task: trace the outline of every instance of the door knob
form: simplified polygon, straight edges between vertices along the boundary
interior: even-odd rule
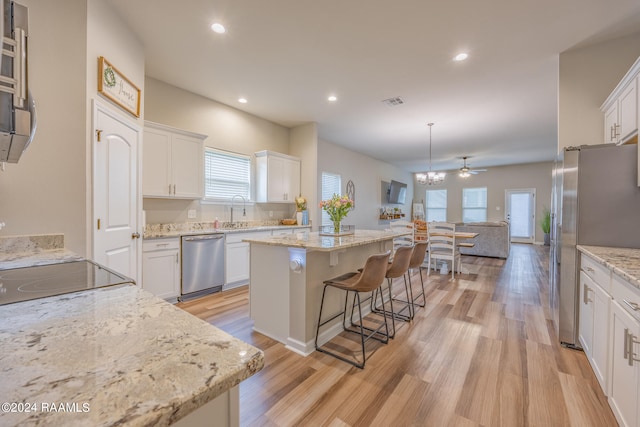
[[[140,234],[136,232],[134,233],[132,233],[132,239],[136,239],[140,238]]]

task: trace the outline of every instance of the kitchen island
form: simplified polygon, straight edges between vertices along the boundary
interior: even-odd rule
[[[187,425],[239,425],[238,384],[260,370],[264,363],[262,352],[133,285],[119,285],[0,306],[0,356],[1,366],[0,395],[4,403],[0,416],[0,425],[103,426],[115,425],[142,426]]]
[[[392,250],[394,237],[410,234],[410,231],[372,230],[355,230],[355,234],[337,237],[321,235],[317,232],[300,232],[288,235],[246,240],[251,246],[250,315],[254,322],[254,330],[285,344],[287,348],[305,356],[315,351],[315,335],[323,286],[323,281],[363,267],[368,256]],[[327,312],[337,312],[344,303],[344,295],[337,292],[327,295],[325,305]],[[341,332],[342,328],[338,318],[333,325],[320,335],[319,342],[324,342]]]

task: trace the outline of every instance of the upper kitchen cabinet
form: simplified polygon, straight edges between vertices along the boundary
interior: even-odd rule
[[[196,199],[203,197],[203,152],[204,140],[208,136],[184,131],[148,121],[145,123],[143,143],[143,197]]]
[[[256,153],[256,202],[283,203],[294,203],[296,196],[300,194],[300,161],[298,158],[270,151],[261,151]]]
[[[604,142],[621,144],[630,141],[632,138],[637,137],[638,125],[638,80],[640,72],[640,57],[638,59],[602,105],[601,110],[604,114]]]

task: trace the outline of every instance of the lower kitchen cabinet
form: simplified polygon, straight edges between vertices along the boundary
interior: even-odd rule
[[[180,240],[176,238],[174,239],[161,239],[148,241],[143,243],[142,288],[154,294],[159,297],[169,300],[177,299],[180,294]]]
[[[640,392],[640,325],[640,291],[621,278],[614,274],[612,280],[612,289],[613,299],[611,317],[612,337],[610,346],[612,359],[611,367],[609,403],[618,421],[621,426],[638,426],[640,420],[638,411]]]
[[[261,231],[259,232],[243,232],[229,233],[226,235],[225,248],[225,284],[223,288],[225,290],[248,284],[250,277],[250,244],[242,241],[243,239],[252,238],[258,238],[267,237],[272,235],[272,231]]]

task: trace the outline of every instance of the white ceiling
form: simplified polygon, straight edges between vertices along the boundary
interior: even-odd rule
[[[318,122],[319,138],[397,165],[414,172],[428,169],[428,122],[433,122],[433,169],[451,169],[461,167],[463,155],[470,156],[469,165],[479,167],[552,160],[557,146],[557,78],[558,54],[578,45],[624,35],[640,30],[640,0],[488,0],[484,1],[368,0],[109,0],[144,44],[147,75],[288,127],[308,122]],[[389,108],[381,100],[399,95],[405,104]],[[209,27],[216,21],[228,28],[225,35],[214,34]],[[470,53],[466,62],[456,62],[451,58],[461,51]],[[331,93],[339,97],[336,103],[326,101]],[[247,97],[248,104],[238,104],[238,97]]]

